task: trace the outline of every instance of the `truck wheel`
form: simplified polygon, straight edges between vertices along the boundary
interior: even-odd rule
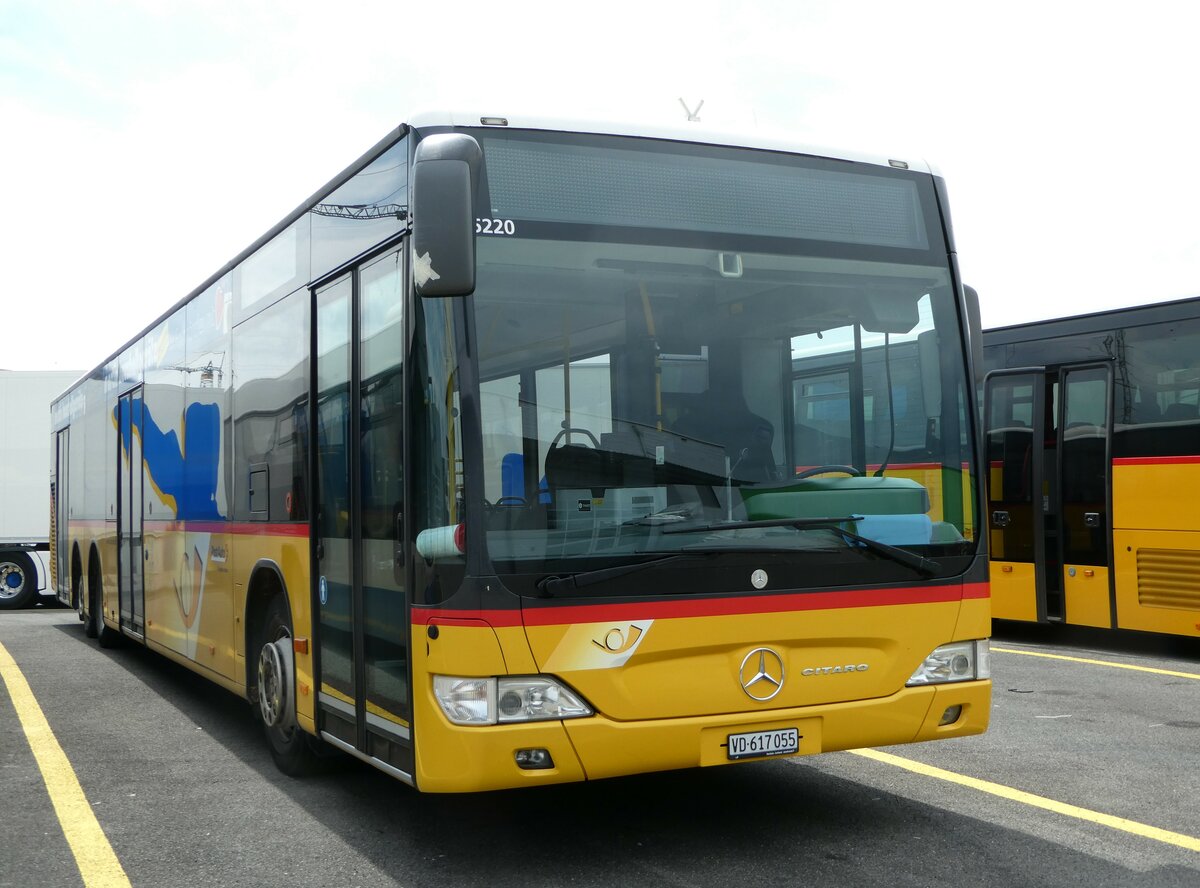
[[[0,609],[17,609],[27,607],[37,599],[37,580],[34,566],[26,553],[17,551],[0,554]]]
[[[261,721],[273,759],[280,770],[292,777],[306,776],[318,770],[322,759],[317,750],[317,741],[300,728],[296,721],[293,636],[286,607],[277,593],[268,603],[256,647],[259,652],[257,663],[257,717]]]

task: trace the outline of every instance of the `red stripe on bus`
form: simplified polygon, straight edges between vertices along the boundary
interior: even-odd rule
[[[1182,456],[1144,457],[1135,457],[1113,458],[1113,466],[1152,465],[1179,465],[1200,464],[1200,455]]]
[[[480,619],[494,627],[543,626],[590,622],[726,616],[954,602],[964,599],[985,599],[991,596],[987,583],[972,584],[800,593],[770,596],[740,596],[688,601],[664,600],[647,602],[526,608],[524,612],[517,610],[446,611],[414,605],[413,620],[418,626],[451,615],[460,620]]]
[[[169,520],[145,519],[143,523],[143,530],[150,529],[154,532],[184,532],[239,535],[248,536],[279,536],[308,538],[310,526],[306,523],[227,522],[215,521],[200,522]],[[69,525],[75,527],[103,527],[109,525],[115,526],[116,522],[96,519],[72,519]]]

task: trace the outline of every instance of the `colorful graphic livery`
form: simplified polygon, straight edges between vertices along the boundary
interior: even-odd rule
[[[989,330],[985,334],[989,492],[989,512],[996,618],[1200,636],[1200,513],[1196,508],[1200,484],[1200,298]]]
[[[400,127],[309,201],[53,403],[55,588],[101,644],[142,643],[250,700],[281,769],[299,775],[340,749],[424,790],[469,792],[976,734],[986,729],[989,711],[987,554],[975,527],[981,493],[972,376],[980,339],[974,295],[960,285],[941,178],[905,159],[819,155],[783,144],[743,144],[702,132],[565,131],[545,122],[437,115]]]

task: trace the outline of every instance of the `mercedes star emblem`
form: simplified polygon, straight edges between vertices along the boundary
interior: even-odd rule
[[[784,665],[781,655],[769,648],[761,647],[750,651],[742,661],[739,673],[740,683],[746,694],[753,699],[762,702],[772,699],[781,691],[785,677]]]

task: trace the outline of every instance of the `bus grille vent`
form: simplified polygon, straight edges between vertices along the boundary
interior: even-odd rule
[[[1200,609],[1200,551],[1169,549],[1137,549],[1137,572],[1139,604],[1143,606],[1188,610]]]

